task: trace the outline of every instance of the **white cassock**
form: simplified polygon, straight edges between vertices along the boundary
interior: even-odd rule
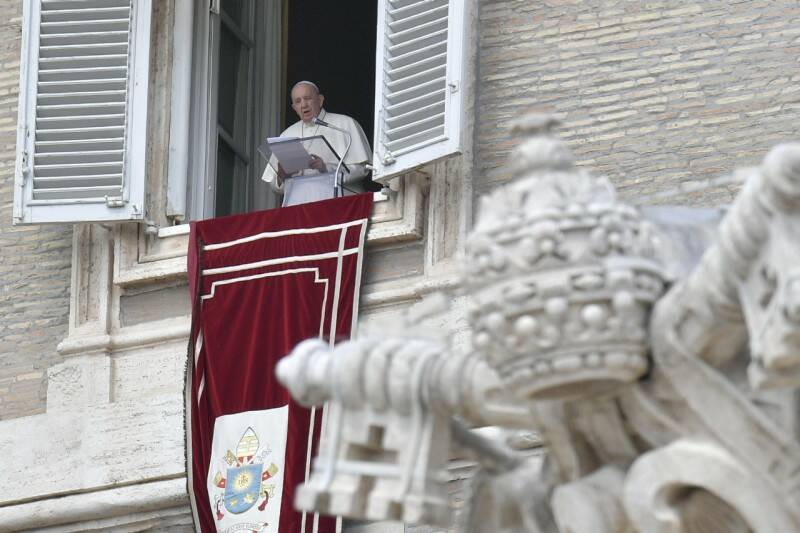
[[[277,162],[273,156],[262,175],[262,179],[268,183],[274,191],[284,194],[283,206],[295,205],[334,197],[335,171],[339,160],[324,161],[329,172],[322,174],[312,169],[305,171],[300,175],[284,180],[284,184],[278,185],[276,172]],[[344,159],[349,171],[341,170],[343,174],[342,182],[346,185],[351,184],[366,176],[365,164],[371,160],[371,151],[366,137],[360,125],[351,117],[341,114],[329,113],[322,109],[317,118],[349,132],[352,138],[352,144]],[[320,135],[324,137],[339,156],[344,155],[348,142],[347,136],[339,131],[320,125],[298,121],[282,132],[281,137],[305,138]],[[330,152],[320,139],[311,142],[307,147],[309,153],[324,157]]]

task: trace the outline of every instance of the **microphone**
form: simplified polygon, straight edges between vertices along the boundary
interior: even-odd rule
[[[335,197],[338,190],[343,197],[343,186],[340,180],[339,173],[342,164],[352,144],[352,135],[347,130],[340,128],[322,120],[317,117],[313,117],[312,123],[321,126],[330,128],[343,133],[348,137],[347,146],[338,163],[335,172],[336,185],[335,186]]]

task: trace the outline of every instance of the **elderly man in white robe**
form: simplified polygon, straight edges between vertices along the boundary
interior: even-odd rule
[[[281,137],[305,138],[322,135],[339,156],[345,155],[344,164],[347,168],[341,167],[342,182],[345,192],[362,192],[359,184],[367,173],[366,164],[371,158],[371,151],[365,135],[359,124],[349,116],[327,112],[323,107],[324,97],[315,83],[308,81],[300,81],[294,85],[291,91],[291,99],[292,107],[300,119],[281,133]],[[309,164],[311,168],[289,176],[273,157],[261,177],[276,191],[284,194],[283,206],[295,205],[334,197],[334,174],[339,160],[323,160],[330,152],[321,140],[317,139],[306,146],[311,156]],[[348,136],[337,130],[314,123],[314,117],[348,132],[352,140],[349,150],[345,153],[348,142]]]

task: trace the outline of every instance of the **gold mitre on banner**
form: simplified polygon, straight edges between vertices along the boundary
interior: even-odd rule
[[[615,388],[618,384],[635,380],[647,371],[647,323],[650,307],[664,289],[664,275],[656,257],[655,236],[650,225],[642,220],[636,208],[617,202],[611,182],[574,166],[573,156],[566,144],[551,132],[559,122],[548,114],[527,115],[516,122],[512,131],[525,137],[509,157],[514,180],[483,197],[476,224],[467,241],[465,287],[470,300],[469,317],[473,332],[473,345],[497,371],[510,391],[522,398],[566,398],[584,396]]]

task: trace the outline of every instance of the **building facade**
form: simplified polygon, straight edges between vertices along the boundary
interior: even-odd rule
[[[226,12],[215,2],[132,2],[133,9],[149,8],[146,144],[139,155],[145,187],[142,220],[119,222],[66,222],[14,225],[15,170],[21,165],[18,144],[21,69],[24,80],[23,0],[4,0],[3,48],[0,52],[0,102],[3,176],[0,183],[0,447],[7,488],[0,503],[0,531],[39,530],[188,531],[192,528],[186,493],[183,434],[183,379],[189,323],[186,269],[187,218],[206,216],[212,202],[202,194],[220,167],[219,146],[195,138],[220,112],[201,105],[216,98],[181,99],[187,92],[197,95],[203,46],[214,48],[213,29]],[[483,194],[511,179],[505,160],[513,145],[509,123],[524,111],[554,111],[564,119],[564,135],[582,167],[610,177],[623,199],[633,203],[665,202],[709,206],[727,205],[738,189],[734,183],[713,186],[714,179],[758,162],[773,144],[798,138],[796,115],[800,107],[800,9],[793,2],[658,2],[477,0],[468,2],[440,2],[445,17],[460,17],[448,30],[460,46],[450,46],[445,61],[460,64],[457,78],[446,79],[450,91],[460,94],[456,120],[457,155],[446,156],[453,148],[410,161],[408,170],[391,179],[388,198],[377,203],[370,232],[361,308],[363,328],[393,318],[428,293],[454,286],[459,275],[454,265]],[[265,97],[250,103],[264,118],[252,131],[275,133],[285,80],[278,61],[256,76]],[[269,21],[268,32],[251,23],[250,40],[279,55],[286,2],[264,3],[252,8],[256,21]],[[272,201],[254,180],[248,208],[268,207]],[[683,194],[668,193],[687,182],[713,185]],[[351,526],[352,530],[402,530],[402,526]],[[457,305],[447,319],[453,324],[465,323]],[[397,8],[402,2],[385,1],[378,10]],[[175,178],[182,168],[191,185]],[[378,83],[375,99],[386,97]]]

